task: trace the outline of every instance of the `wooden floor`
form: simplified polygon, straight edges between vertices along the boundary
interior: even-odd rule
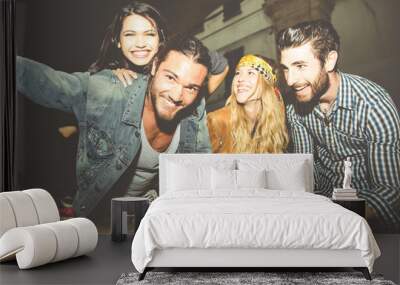
[[[27,270],[19,270],[15,261],[0,264],[0,285],[33,284],[115,284],[122,273],[131,272],[135,271],[130,258],[130,253],[132,237],[123,242],[112,242],[110,235],[100,235],[98,244],[96,250],[86,256],[83,256]],[[400,278],[400,235],[375,235],[382,252],[382,257],[378,258],[373,270],[377,273],[383,274],[385,278],[393,281],[397,284]],[[304,271],[314,271],[311,268]],[[332,270],[342,271],[337,269]],[[293,269],[287,270],[292,271]]]
[[[100,235],[97,248],[91,253],[86,256],[83,256],[27,270],[19,270],[16,261],[0,264],[0,285],[17,284],[115,284],[122,273],[135,271],[130,258],[131,239],[118,243],[112,242],[110,236]]]

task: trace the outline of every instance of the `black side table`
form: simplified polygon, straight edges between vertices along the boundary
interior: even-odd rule
[[[118,198],[113,198],[111,201],[111,218],[112,240],[115,241],[121,241],[125,240],[128,234],[128,218],[133,218],[134,224],[134,229],[132,234],[134,235],[139,225],[141,220],[144,216],[149,206],[149,201],[147,198],[137,197],[122,197]]]
[[[338,204],[345,208],[350,210],[356,213],[364,218],[366,217],[366,201],[363,199],[358,198],[358,199],[339,200],[333,199],[332,200],[333,202]]]

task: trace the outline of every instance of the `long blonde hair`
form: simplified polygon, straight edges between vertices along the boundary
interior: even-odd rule
[[[233,153],[281,153],[286,149],[288,142],[288,135],[286,126],[285,107],[280,93],[277,88],[262,75],[258,71],[258,76],[256,92],[256,98],[260,98],[261,106],[257,115],[256,123],[254,125],[247,115],[243,105],[236,103],[236,94],[232,85],[232,93],[226,103],[231,110],[231,117],[233,148]],[[256,55],[263,59],[272,66],[274,66],[272,60]]]

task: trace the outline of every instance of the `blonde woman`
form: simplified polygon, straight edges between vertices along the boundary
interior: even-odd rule
[[[232,95],[228,98],[226,106],[216,111],[212,112],[208,115],[208,125],[213,153],[281,153],[286,149],[288,142],[288,137],[285,118],[285,110],[283,100],[276,86],[277,79],[273,61],[264,57],[249,54],[241,58],[236,68],[236,71],[232,83]]]

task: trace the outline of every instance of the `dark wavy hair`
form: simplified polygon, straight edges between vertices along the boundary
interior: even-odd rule
[[[157,69],[160,64],[166,59],[170,51],[175,51],[183,54],[189,57],[192,57],[194,62],[204,65],[209,71],[211,67],[211,61],[208,48],[204,46],[202,42],[196,38],[192,36],[178,36],[173,39],[169,40],[167,44],[160,49],[157,56]]]
[[[285,29],[279,32],[277,36],[277,45],[279,52],[287,48],[297,47],[310,42],[313,48],[315,55],[320,61],[323,66],[330,51],[335,51],[339,53],[340,45],[340,39],[338,33],[330,22],[323,20],[315,20],[300,23],[291,27]],[[337,63],[334,69],[337,70]]]
[[[114,17],[113,21],[108,27],[100,49],[98,57],[94,63],[90,66],[88,71],[92,74],[104,69],[109,69],[124,68],[131,69],[137,72],[144,73],[150,73],[152,61],[144,66],[137,66],[133,64],[125,58],[121,51],[117,46],[124,19],[129,16],[134,14],[139,15],[155,23],[160,41],[160,48],[164,45],[167,40],[167,29],[165,20],[157,9],[150,5],[149,4],[137,1],[132,1],[121,8]]]

